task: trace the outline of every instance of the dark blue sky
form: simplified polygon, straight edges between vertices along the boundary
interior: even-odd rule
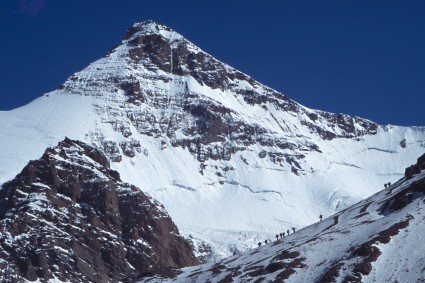
[[[8,110],[25,104],[47,92],[56,88],[69,76],[105,54],[120,41],[126,29],[134,23],[150,19],[169,26],[212,55],[308,107],[335,112],[340,112],[367,118],[382,124],[425,125],[425,1],[403,0],[309,1],[297,0],[231,1],[216,0],[212,1],[186,0],[178,1],[106,0],[0,0],[0,110]]]

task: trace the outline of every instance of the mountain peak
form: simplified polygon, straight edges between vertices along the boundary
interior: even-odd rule
[[[169,40],[183,39],[183,36],[179,34],[170,28],[164,25],[151,20],[148,20],[143,22],[133,24],[133,26],[128,29],[125,34],[124,39],[130,41],[141,36],[152,35],[159,35]]]
[[[267,148],[258,152],[258,156],[267,157],[274,164],[281,167],[288,166],[290,171],[297,175],[312,169],[300,165],[307,151],[321,152],[315,136],[325,140],[331,140],[335,138],[356,138],[377,133],[378,125],[370,121],[341,114],[335,114],[311,110],[304,107],[280,93],[259,83],[243,73],[221,62],[194,45],[172,29],[152,21],[146,21],[134,25],[128,29],[122,43],[105,57],[92,64],[84,70],[70,77],[63,87],[63,93],[103,97],[114,101],[114,110],[110,117],[117,116],[114,123],[114,129],[128,139],[126,143],[121,143],[124,154],[132,158],[141,150],[140,143],[134,141],[132,135],[137,133],[160,138],[166,138],[172,146],[185,148],[189,145],[198,160],[204,162],[209,159],[220,159],[229,160],[235,153],[252,145],[257,144]],[[102,148],[115,163],[123,159],[115,154],[120,150],[106,142]],[[98,112],[102,115],[107,115],[104,108],[99,107]],[[126,106],[126,115],[121,115],[123,102]],[[287,149],[296,150],[296,153],[288,154]],[[304,129],[304,135],[299,134],[300,129]],[[262,114],[253,116],[254,111]],[[181,113],[187,114],[183,120]],[[278,148],[278,156],[274,147]]]

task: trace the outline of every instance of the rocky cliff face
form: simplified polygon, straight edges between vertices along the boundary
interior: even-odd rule
[[[47,279],[55,278],[63,281],[80,282],[116,282],[121,281],[128,282],[147,275],[159,274],[170,275],[175,268],[197,264],[190,245],[179,235],[179,231],[165,211],[162,205],[148,197],[137,188],[121,181],[119,173],[110,169],[107,157],[98,150],[81,142],[66,139],[53,148],[49,148],[39,160],[31,161],[14,180],[4,184],[0,191],[0,278],[2,282],[20,282],[24,279],[34,281],[38,279],[45,283]]]

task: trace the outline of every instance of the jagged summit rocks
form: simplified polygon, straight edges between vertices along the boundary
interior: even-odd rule
[[[197,264],[190,245],[179,235],[179,231],[165,211],[162,205],[148,197],[137,188],[121,181],[119,173],[110,169],[108,159],[100,151],[81,142],[71,140],[67,138],[55,147],[47,149],[41,158],[30,162],[15,179],[4,184],[0,191],[0,282],[20,282],[25,279],[31,281],[39,279],[43,282],[55,278],[62,281],[81,282],[129,282],[144,276],[157,274],[170,275],[175,268]]]
[[[219,89],[223,90],[227,87],[228,80],[244,79],[254,86],[256,82],[251,78],[219,61],[203,51],[192,43],[187,40],[181,35],[166,26],[150,21],[134,24],[126,33],[124,37],[123,43],[129,45],[129,56],[134,63],[150,62],[152,65],[146,64],[145,67],[154,70],[158,68],[163,71],[174,75],[183,76],[189,75],[195,79],[201,85],[205,84],[213,89]]]

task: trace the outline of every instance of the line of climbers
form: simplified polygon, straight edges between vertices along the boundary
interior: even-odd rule
[[[278,237],[283,238],[285,236],[285,232],[283,232],[275,235],[277,241],[280,238]],[[264,244],[268,244],[269,242],[270,241],[266,239],[264,242]],[[296,228],[292,227],[293,234],[295,232]],[[288,228],[287,233],[288,236],[290,234],[290,230]],[[258,242],[258,243],[259,248],[262,244],[262,242]]]
[[[283,232],[275,235],[276,239],[276,241],[280,239],[278,238],[282,239],[285,235],[285,232]],[[323,219],[323,215],[321,213],[319,216],[320,221],[324,220]],[[264,242],[264,243],[266,246],[269,242],[270,241],[266,239]],[[258,241],[258,246],[259,248],[262,244],[261,240],[259,243]],[[288,236],[290,234],[290,230],[288,228],[287,233]],[[295,232],[296,228],[292,227],[293,233]]]

